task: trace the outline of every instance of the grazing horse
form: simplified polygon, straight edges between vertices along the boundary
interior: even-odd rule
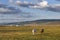
[[[33,29],[32,31],[33,35],[35,34],[36,30],[37,29]]]
[[[44,30],[42,27],[41,32],[41,40],[43,40],[43,36]]]
[[[44,29],[41,29],[41,34],[44,33]]]

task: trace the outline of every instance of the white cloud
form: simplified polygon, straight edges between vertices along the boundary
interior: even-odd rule
[[[50,5],[47,9],[51,11],[58,12],[60,12],[60,4],[53,4],[55,5]]]
[[[52,11],[56,12],[60,12],[60,4],[50,5],[49,5],[47,1],[43,0],[37,0],[40,1],[35,4],[31,3],[26,1],[22,2],[18,0],[15,2],[16,5],[24,7],[31,8],[39,9]]]
[[[0,4],[0,13],[3,13],[12,14],[21,12],[21,10],[15,7],[6,5],[4,4]]]
[[[21,4],[22,2],[18,0],[16,2],[16,4]]]
[[[31,8],[38,8],[42,9],[48,7],[48,2],[47,1],[43,1],[41,2],[40,2],[36,4],[33,6],[28,6]]]
[[[48,2],[47,1],[43,1],[36,4],[30,3],[26,1],[22,2],[20,1],[16,1],[16,4],[23,7],[28,7],[39,8],[39,7],[42,8],[48,6]]]
[[[10,12],[11,10],[4,8],[0,8],[0,12]]]
[[[14,0],[9,0],[10,3],[14,2],[12,1]]]
[[[60,4],[57,4],[49,5],[47,1],[43,1],[39,3],[36,4],[38,5],[30,6],[30,8],[32,8],[39,9],[51,11],[56,12],[60,12]]]
[[[27,1],[22,2],[18,0],[14,3],[21,5],[22,3],[22,5],[27,4],[25,5],[32,4],[31,2],[27,2]]]
[[[47,1],[43,1],[37,4],[38,5],[42,7],[46,7],[48,4],[48,2]]]
[[[29,2],[25,1],[22,3],[29,4]]]
[[[24,1],[25,2],[17,1],[14,3],[19,6],[26,7],[28,7],[33,5],[35,5],[30,2]]]

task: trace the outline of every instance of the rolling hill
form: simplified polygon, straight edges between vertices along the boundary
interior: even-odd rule
[[[38,20],[30,21],[18,22],[10,23],[6,23],[0,24],[1,25],[27,25],[25,26],[30,25],[60,25],[60,19],[41,19],[43,20]]]

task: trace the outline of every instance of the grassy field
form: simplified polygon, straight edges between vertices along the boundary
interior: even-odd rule
[[[8,26],[2,26],[0,27],[0,40],[60,40],[60,26],[19,26],[19,27],[16,27],[16,26],[10,26],[8,27]],[[35,33],[35,35],[32,35],[32,32],[31,31],[32,31],[32,29],[34,29],[34,28],[37,29],[37,32]],[[40,32],[41,30],[39,29],[44,28],[46,30],[44,31],[43,35],[41,35],[41,33]],[[42,36],[42,37],[41,37]]]

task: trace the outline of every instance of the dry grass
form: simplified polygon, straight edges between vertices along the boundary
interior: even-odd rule
[[[0,30],[0,40],[55,40],[60,40],[60,26],[18,26],[20,27],[12,26],[13,27],[8,26],[4,26],[2,27],[1,25]],[[31,30],[32,31],[33,28],[37,29],[37,31],[33,37]],[[44,28],[45,30],[44,34],[42,35],[42,39],[41,38],[41,32],[40,34],[41,28]]]

